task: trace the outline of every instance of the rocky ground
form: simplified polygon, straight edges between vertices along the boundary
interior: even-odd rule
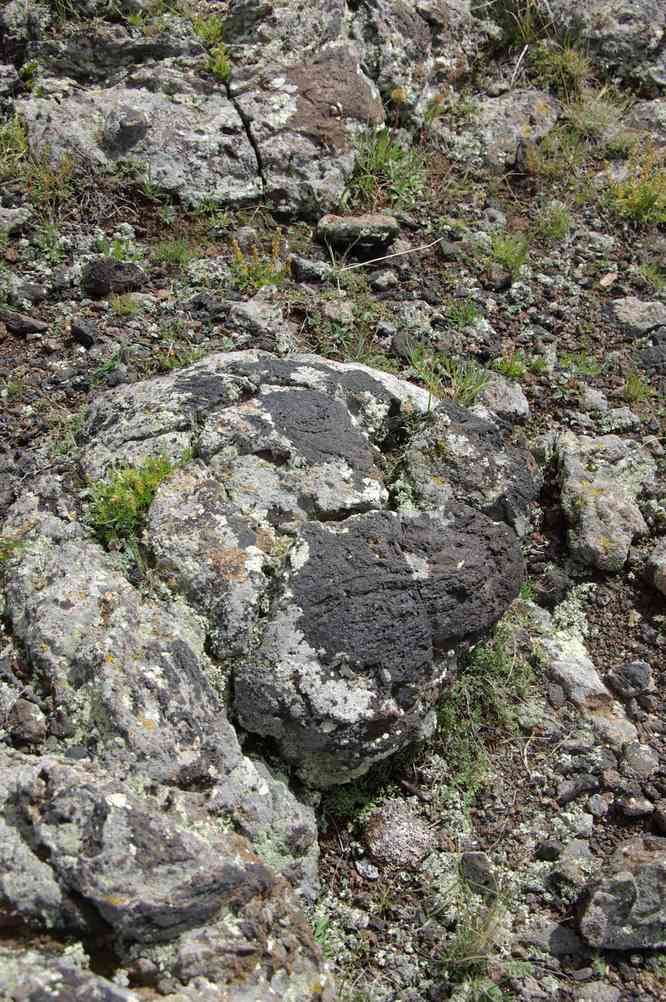
[[[8,1000],[81,997],[129,1002],[140,998],[373,1002],[666,999],[666,604],[666,10],[654,0],[457,2],[190,3],[164,0],[10,0],[0,12],[0,609],[0,995]],[[114,468],[147,470],[154,461],[149,510],[120,521],[127,483],[114,480]]]

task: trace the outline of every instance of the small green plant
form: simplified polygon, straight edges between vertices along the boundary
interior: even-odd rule
[[[6,535],[0,537],[0,569],[2,564],[8,561],[19,553],[25,544],[19,536],[12,536]]]
[[[40,251],[49,264],[54,265],[61,263],[65,258],[65,253],[61,243],[61,235],[57,226],[53,223],[46,223],[39,228],[33,237],[32,242]]]
[[[107,375],[117,369],[122,361],[122,352],[119,350],[113,354],[110,358],[106,359],[93,373],[93,382],[97,384],[103,381]]]
[[[573,222],[572,215],[566,207],[559,203],[551,203],[541,209],[535,222],[535,228],[543,240],[548,243],[557,243],[563,241],[568,236]]]
[[[76,414],[64,414],[60,411],[53,411],[48,418],[51,448],[51,452],[57,456],[67,456],[74,452],[78,445],[78,436],[81,431],[87,415],[87,407],[83,406]]]
[[[514,734],[518,728],[517,707],[527,695],[532,679],[532,670],[516,649],[513,625],[504,621],[497,625],[493,638],[488,642],[474,646],[463,661],[457,676],[445,694],[438,709],[438,742],[449,765],[452,785],[471,797],[481,787],[488,773],[488,753],[493,740],[498,734]]]
[[[232,69],[229,52],[224,44],[220,43],[211,50],[208,62],[208,71],[219,80],[224,83],[228,82],[231,76]]]
[[[602,368],[601,363],[587,352],[583,350],[576,352],[564,352],[560,357],[559,362],[560,368],[567,370],[578,376],[588,376],[595,377],[601,374]]]
[[[114,295],[109,298],[109,305],[113,313],[119,317],[132,317],[141,311],[141,304],[130,293],[123,294]]]
[[[208,48],[212,48],[221,43],[223,37],[224,23],[224,19],[218,13],[206,16],[193,16],[192,23],[195,32]]]
[[[502,27],[504,44],[511,48],[515,48],[534,45],[544,38],[552,34],[552,20],[548,4],[537,0],[501,0],[491,6],[492,15]]]
[[[479,316],[479,311],[472,299],[464,299],[462,300],[453,300],[449,305],[447,309],[447,317],[452,327],[459,330],[474,323]]]
[[[652,289],[657,292],[663,292],[666,288],[666,270],[656,263],[647,262],[638,266],[637,271],[645,283]]]
[[[621,130],[622,117],[628,110],[629,102],[607,86],[599,90],[584,86],[580,91],[577,97],[565,106],[564,115],[566,119],[580,136],[596,143],[604,139],[608,142]]]
[[[646,379],[644,379],[638,372],[634,371],[627,376],[623,390],[623,399],[628,403],[638,403],[646,401],[655,394],[655,390]]]
[[[18,377],[14,377],[14,378],[7,380],[4,385],[4,394],[8,400],[16,402],[22,399],[26,394],[28,386],[24,378]]]
[[[419,346],[412,350],[409,363],[434,398],[450,397],[462,406],[471,406],[484,388],[488,380],[487,374],[473,362],[458,361],[440,352],[431,352]]]
[[[152,253],[153,259],[156,263],[180,268],[184,268],[192,258],[193,254],[189,242],[183,238],[177,238],[171,240],[163,241],[154,246]]]
[[[535,75],[540,82],[550,87],[561,97],[568,101],[579,95],[584,85],[593,75],[590,60],[584,52],[570,44],[562,44],[551,38],[542,39],[532,51],[530,62]]]
[[[137,262],[143,260],[143,251],[133,243],[132,239],[115,237],[111,239],[105,236],[96,238],[95,245],[97,251],[104,256],[111,257],[118,261],[127,262]]]
[[[235,239],[231,241],[232,253],[232,258],[229,265],[234,285],[239,291],[253,293],[262,287],[270,285],[281,285],[289,273],[289,266],[282,256],[283,246],[280,238],[277,234],[273,237],[270,254],[262,254],[255,245],[247,253],[242,250]]]
[[[145,523],[145,518],[159,486],[172,471],[173,465],[164,455],[153,458],[149,458],[139,467],[123,467],[112,472],[108,481],[100,480],[91,484],[89,490],[89,500],[86,506],[85,522],[93,531],[97,540],[104,546],[121,541],[131,541],[136,540]]]
[[[653,146],[649,146],[641,150],[637,147],[630,156],[627,165],[628,176],[624,180],[611,181],[609,187],[609,206],[621,217],[637,223],[646,225],[666,222],[666,152]]]
[[[534,600],[536,594],[534,584],[532,580],[526,580],[521,586],[519,592],[519,598],[525,601],[530,601]]]
[[[493,368],[498,372],[510,379],[519,381],[525,377],[528,371],[528,368],[525,355],[523,351],[514,348],[508,355],[504,355],[493,363]]]
[[[422,154],[416,150],[405,147],[393,138],[390,130],[384,126],[379,132],[367,135],[359,141],[353,173],[343,200],[353,205],[374,207],[383,202],[404,207],[413,206],[422,195],[425,184],[425,167]]]
[[[146,375],[169,372],[193,364],[201,359],[204,353],[201,349],[193,348],[183,348],[179,349],[172,345],[164,351],[158,352],[143,364],[142,369]]]
[[[527,238],[521,234],[507,232],[494,234],[491,239],[491,253],[494,260],[505,267],[511,274],[513,278],[517,278],[527,261],[529,253],[529,244]]]
[[[26,129],[21,119],[16,115],[6,122],[0,124],[0,179],[5,179],[16,176],[19,169],[27,160],[29,151]]]

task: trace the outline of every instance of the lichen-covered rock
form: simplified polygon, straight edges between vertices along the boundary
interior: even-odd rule
[[[660,539],[652,549],[648,558],[647,571],[651,581],[659,592],[666,596],[666,539]]]
[[[440,403],[422,430],[415,435],[406,451],[403,476],[412,487],[421,504],[445,510],[452,501],[464,502],[496,519],[506,521],[522,536],[527,529],[527,512],[529,504],[537,498],[542,480],[535,461],[525,450],[504,444],[501,433],[494,425],[475,416],[451,401],[445,400]]]
[[[475,404],[473,410],[483,416],[485,411],[505,422],[513,423],[527,420],[530,412],[529,403],[519,383],[508,379],[499,373],[495,372],[489,372],[485,384],[480,391]]]
[[[65,37],[44,39],[29,43],[26,52],[27,59],[38,61],[41,74],[54,77],[65,76],[88,83],[103,81],[120,70],[136,64],[153,60],[200,55],[204,52],[203,42],[195,35],[190,20],[167,14],[160,19],[160,30],[149,37],[140,32],[131,33],[119,24],[70,25]]]
[[[548,134],[557,122],[560,112],[559,102],[545,92],[526,88],[517,88],[497,97],[487,97],[478,101],[470,118],[462,131],[453,129],[444,115],[436,119],[432,125],[433,133],[449,145],[454,159],[463,160],[473,156],[480,164],[488,164],[497,168],[506,166],[515,159],[518,143],[528,141],[535,142]]]
[[[655,477],[656,463],[649,451],[638,442],[609,435],[596,438],[566,432],[559,435],[555,444],[561,479],[561,502],[567,520],[569,550],[576,560],[604,571],[617,572],[624,566],[631,544],[636,537],[647,532],[647,527],[636,501],[639,490]]]
[[[5,1002],[41,1002],[45,999],[84,999],[88,1002],[141,1002],[137,994],[87,970],[68,958],[33,949],[16,953],[4,947],[0,951],[0,995]]]
[[[4,752],[0,759],[0,823],[3,828],[3,872],[0,901],[4,926],[29,921],[62,932],[86,933],[98,938],[110,934],[118,960],[130,965],[159,960],[159,970],[173,975],[185,985],[199,977],[210,977],[223,999],[284,999],[320,1001],[331,997],[331,982],[290,887],[253,853],[245,839],[213,825],[192,824],[182,804],[152,788],[148,791],[119,780],[89,763],[66,764],[53,757],[34,758]],[[91,986],[101,999],[128,999],[133,996],[107,994],[106,982]],[[70,979],[76,974],[59,970],[57,963],[46,970]]]
[[[244,728],[276,739],[282,753],[308,784],[321,787],[346,781],[367,771],[370,765],[431,732],[434,725],[432,710],[447,671],[447,652],[463,640],[479,634],[499,617],[519,589],[522,567],[514,534],[464,505],[451,505],[443,512],[400,514],[387,511],[355,516],[338,525],[313,522],[304,525],[289,556],[283,591],[274,608],[258,652],[236,668],[234,689],[236,714]]]
[[[242,69],[231,78],[230,91],[235,106],[247,124],[259,159],[264,194],[278,212],[314,218],[337,207],[353,170],[356,138],[368,129],[384,124],[384,111],[376,89],[362,71],[357,50],[346,42],[328,44],[311,61],[285,66],[281,60],[275,65],[261,63],[257,68]]]
[[[610,858],[601,879],[593,881],[587,886],[579,922],[581,935],[594,948],[624,950],[664,948],[666,944],[666,839],[646,835],[636,837],[620,845]]]
[[[80,156],[99,167],[110,167],[129,157],[141,164],[153,183],[192,204],[211,199],[221,204],[237,205],[260,195],[263,191],[255,154],[241,117],[224,90],[188,71],[164,64],[135,71],[127,80],[106,89],[77,90],[55,102],[49,98],[32,96],[16,102],[17,110],[25,121],[31,148],[37,156],[48,154],[54,162],[67,155]]]
[[[618,324],[632,336],[637,337],[644,335],[653,328],[666,323],[666,304],[659,301],[646,301],[630,296],[612,301],[610,308],[611,314]]]
[[[545,10],[563,35],[571,34],[591,53],[595,61],[606,74],[633,81],[653,90],[666,87],[666,11],[660,0],[590,0],[583,6],[576,0],[550,0],[549,5],[543,4]]]
[[[399,235],[400,229],[398,222],[393,217],[378,213],[369,213],[357,216],[339,216],[328,214],[320,219],[317,228],[317,236],[323,242],[337,248],[351,251],[355,254],[379,253],[387,248]]]

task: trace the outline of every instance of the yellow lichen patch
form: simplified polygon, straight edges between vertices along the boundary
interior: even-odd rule
[[[144,729],[148,731],[153,732],[157,729],[157,723],[153,720],[149,718],[144,717],[139,719],[139,723]]]

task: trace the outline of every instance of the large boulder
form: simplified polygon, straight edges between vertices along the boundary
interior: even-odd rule
[[[36,758],[3,751],[0,756],[0,818],[2,867],[0,910],[4,927],[44,926],[56,932],[89,936],[106,945],[140,985],[170,977],[174,987],[199,988],[201,978],[214,984],[220,1002],[268,999],[321,1001],[332,998],[332,983],[291,888],[252,852],[247,840],[212,823],[203,825],[187,814],[167,789],[145,788],[111,776],[89,761],[68,764],[53,757]],[[136,997],[59,961],[44,961],[43,972],[37,957],[36,969],[22,971],[35,981],[35,994],[3,994],[3,998],[36,998],[41,977],[52,987],[87,993],[85,997],[127,1002]],[[23,967],[11,958],[0,974],[0,984],[9,992]],[[184,998],[207,997],[186,991]]]
[[[497,517],[515,522],[534,493],[534,481],[511,474],[530,460],[514,448],[503,454],[499,433],[455,407],[455,421],[489,436],[484,455],[498,449],[493,471],[475,494],[465,486],[479,481],[462,452],[437,468],[460,485],[453,496],[411,500],[411,510],[395,511],[384,451],[429,408],[429,393],[388,374],[305,356],[282,360],[256,351],[214,355],[184,370],[109,392],[94,403],[82,432],[81,468],[89,479],[104,477],[114,465],[138,465],[150,456],[164,455],[174,462],[193,450],[197,457],[177,466],[156,492],[142,541],[156,584],[150,599],[125,577],[122,555],[104,552],[73,515],[82,501],[57,489],[27,491],[10,513],[7,532],[27,532],[25,550],[16,555],[7,590],[7,606],[15,634],[54,692],[66,745],[92,746],[105,767],[123,767],[162,783],[228,785],[243,761],[223,708],[229,687],[233,712],[246,730],[273,738],[285,759],[313,787],[346,781],[433,729],[435,704],[456,647],[476,639],[500,617],[521,586],[522,562],[515,533]],[[304,867],[309,849],[301,845],[291,856]]]

